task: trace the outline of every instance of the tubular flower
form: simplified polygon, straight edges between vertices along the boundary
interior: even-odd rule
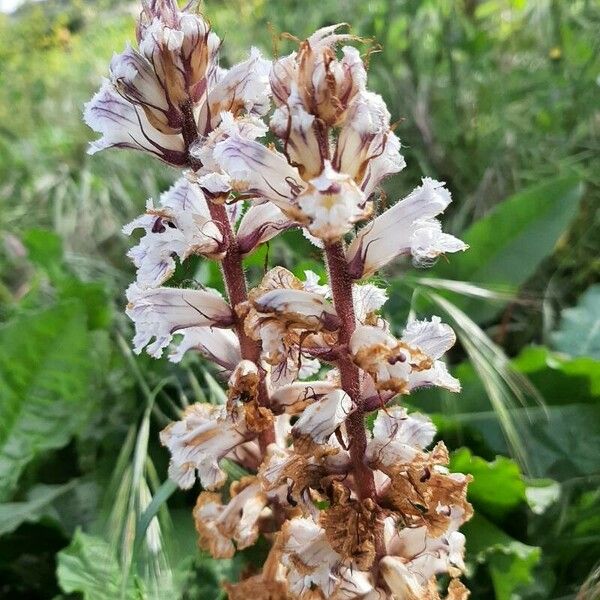
[[[105,80],[99,92],[86,107],[85,119],[89,126],[103,136],[90,146],[90,154],[109,147],[132,148],[153,154],[165,162],[181,167],[188,165],[190,147],[198,135],[206,136],[220,125],[222,111],[229,111],[236,116],[243,113],[263,115],[269,108],[268,64],[254,48],[248,59],[227,71],[219,67],[218,58],[221,41],[202,17],[188,10],[181,11],[174,0],[150,0],[145,2],[137,26],[138,50],[128,46],[122,54],[115,55],[110,65],[110,78]]]
[[[86,120],[103,135],[91,148],[137,147],[184,170],[174,185],[123,231],[143,233],[129,254],[137,269],[137,280],[127,289],[127,314],[135,324],[134,350],[180,362],[188,352],[200,354],[216,366],[227,390],[221,404],[197,403],[187,407],[159,436],[170,454],[169,477],[185,490],[202,485],[193,513],[200,546],[216,558],[229,558],[263,538],[272,546],[262,569],[245,570],[241,581],[224,584],[230,600],[438,600],[467,600],[468,592],[461,581],[465,540],[459,527],[473,515],[466,497],[470,476],[448,471],[449,453],[442,441],[432,446],[436,431],[429,418],[401,407],[403,397],[429,385],[461,391],[442,358],[456,342],[454,332],[437,317],[410,321],[398,338],[382,313],[388,296],[385,289],[364,280],[398,257],[410,255],[415,263],[427,265],[441,254],[467,249],[460,240],[442,232],[437,218],[451,201],[444,184],[427,178],[408,196],[381,213],[377,189],[386,177],[401,170],[405,163],[383,99],[367,89],[367,71],[352,37],[335,26],[320,29],[270,66],[254,49],[247,60],[227,71],[218,67],[219,40],[202,17],[177,7],[173,0],[146,0],[137,27],[138,49],[128,48],[111,62],[111,77],[86,109]],[[324,268],[298,274],[278,265],[248,288],[243,262],[256,248],[296,226],[324,256]],[[180,263],[185,269],[191,256],[220,262],[226,296],[206,288],[164,287]],[[264,121],[271,98],[275,104],[268,126]],[[276,143],[260,141],[270,127]]]
[[[224,240],[221,232],[211,218],[204,194],[197,183],[184,176],[168,191],[161,196],[159,208],[155,208],[151,200],[147,203],[146,214],[138,218],[123,228],[124,233],[130,234],[137,229],[143,229],[145,233],[138,246],[134,247],[128,254],[138,269],[138,284],[151,287],[159,286],[172,276],[176,265],[172,255],[176,255],[181,262],[192,255],[220,258],[224,252]]]
[[[336,33],[341,26],[332,26],[320,30],[301,43],[298,51],[280,59],[272,65],[270,79],[276,109],[270,122],[271,130],[280,139],[282,152],[241,136],[231,136],[215,146],[215,159],[235,182],[235,187],[268,199],[292,220],[305,227],[312,236],[327,243],[338,240],[352,229],[354,224],[368,218],[373,210],[372,193],[385,177],[402,169],[405,161],[399,153],[400,142],[390,129],[390,116],[381,97],[366,90],[366,71],[356,47],[344,46],[340,60],[334,51],[339,43],[352,40],[352,36]]]

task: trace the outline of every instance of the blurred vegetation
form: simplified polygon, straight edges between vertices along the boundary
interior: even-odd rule
[[[470,493],[477,515],[468,525],[468,583],[474,600],[563,599],[579,597],[594,598],[600,552],[600,109],[600,4],[595,0],[342,0],[332,3],[291,0],[206,0],[204,11],[225,41],[224,64],[233,64],[254,44],[269,54],[288,52],[293,44],[278,35],[285,31],[302,38],[322,25],[349,20],[369,58],[370,87],[385,97],[403,142],[408,168],[385,188],[392,203],[426,175],[447,181],[455,200],[444,226],[470,243],[472,250],[423,272],[396,265],[385,278],[391,297],[389,317],[398,330],[410,313],[439,314],[454,325],[460,341],[451,357],[451,368],[465,388],[458,397],[431,390],[407,399],[411,407],[430,412],[453,451],[452,468],[476,475]],[[105,76],[110,56],[132,38],[136,6],[112,1],[54,0],[26,5],[0,19],[0,598],[113,600],[117,598],[212,600],[221,596],[219,582],[261,563],[263,548],[242,552],[235,560],[213,562],[196,549],[190,512],[195,495],[176,492],[166,478],[166,452],[159,447],[157,432],[188,403],[200,400],[219,401],[223,394],[205,363],[192,356],[179,366],[130,354],[131,327],[122,314],[124,289],[133,276],[120,228],[176,177],[170,170],[135,154],[109,153],[89,160],[84,151],[92,135],[81,122],[82,106]],[[250,258],[249,276],[259,277],[266,259],[297,271],[313,267],[313,249],[294,233]],[[215,267],[199,261],[177,276],[217,285]]]

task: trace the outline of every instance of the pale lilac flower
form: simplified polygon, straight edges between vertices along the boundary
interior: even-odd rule
[[[204,195],[197,183],[184,176],[177,181],[170,189],[161,196],[160,205],[156,208],[150,199],[147,204],[146,213],[123,228],[124,233],[130,235],[137,229],[144,229],[145,233],[139,244],[130,250],[128,254],[138,269],[137,281],[140,286],[156,287],[165,282],[174,273],[176,265],[174,255],[182,262],[192,255],[202,255],[207,257],[220,258],[224,251],[223,236],[216,224],[212,221]]]
[[[347,256],[350,274],[356,279],[369,275],[383,267],[396,257],[405,254],[412,255],[416,263],[431,261],[442,253],[461,251],[467,248],[466,244],[451,235],[442,233],[440,224],[434,217],[443,212],[451,201],[450,194],[441,183],[425,177],[421,186],[362,228],[347,250]]]
[[[127,292],[128,305],[126,313],[134,321],[136,328],[134,344],[135,353],[140,353],[146,345],[148,354],[158,358],[170,342],[174,333],[190,328],[207,326],[228,327],[233,324],[233,314],[229,306],[220,295],[212,291],[171,288],[141,288],[136,284],[132,284]]]
[[[114,56],[110,66],[110,79],[105,81],[100,91],[86,106],[85,119],[88,125],[103,136],[89,148],[92,153],[108,147],[124,147],[145,151],[175,166],[202,167],[190,159],[189,149],[198,136],[206,136],[220,125],[223,111],[232,112],[236,117],[243,114],[264,115],[268,109],[270,92],[268,78],[270,63],[262,58],[258,50],[253,49],[248,59],[228,70],[218,67],[218,53],[221,42],[201,16],[178,8],[174,0],[146,3],[139,20],[137,33],[139,50],[127,46],[122,54]]]

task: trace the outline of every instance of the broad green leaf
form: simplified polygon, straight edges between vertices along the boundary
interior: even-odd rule
[[[511,366],[529,380],[542,396],[545,404],[552,405],[563,405],[579,403],[596,404],[600,402],[600,361],[585,357],[571,358],[552,352],[541,346],[532,346],[523,349],[519,355],[510,361]],[[462,413],[486,411],[490,405],[485,397],[485,389],[471,363],[465,361],[453,369],[453,375],[460,380],[462,388],[457,404]],[[435,389],[420,392],[418,397],[420,406],[426,411],[435,412],[442,410],[442,395]]]
[[[534,273],[541,261],[553,251],[558,240],[577,212],[584,188],[576,175],[558,178],[527,189],[509,198],[497,206],[487,215],[462,233],[460,237],[471,247],[468,251],[452,257],[448,262],[440,262],[431,272],[432,276],[469,282],[486,286],[516,289]],[[493,317],[498,310],[498,303],[491,304],[477,300],[457,296],[452,299],[474,319],[480,322]]]
[[[500,455],[493,461],[489,462],[472,454],[468,448],[462,448],[452,454],[450,465],[451,471],[474,475],[473,479],[468,488],[468,497],[477,510],[492,518],[501,518],[526,501],[526,486],[518,466],[514,461]]]
[[[136,600],[143,597],[134,591],[133,586],[129,586],[123,591],[121,587],[121,570],[113,549],[101,538],[85,534],[79,530],[75,534],[69,546],[58,554],[57,578],[63,591],[67,593],[81,592],[84,600]]]
[[[571,404],[564,406],[552,406],[545,408],[523,408],[510,410],[511,417],[520,424],[520,430],[525,439],[529,460],[529,475],[536,477],[546,477],[561,482],[575,478],[591,476],[600,474],[597,457],[600,453],[600,405],[592,406],[584,404]],[[473,413],[462,413],[435,419],[442,438],[456,433],[456,427],[460,428],[461,439],[483,446],[488,452],[495,454],[510,454],[509,449],[496,413],[488,411]]]
[[[513,600],[515,592],[533,580],[533,570],[540,560],[541,553],[539,548],[527,545],[514,539],[480,514],[476,515],[461,528],[467,539],[467,555],[469,559],[485,565],[489,571],[493,583],[496,600]]]
[[[569,358],[550,351],[545,347],[533,346],[524,349],[512,362],[513,366],[528,377],[542,395],[546,404],[555,404],[586,403],[595,404],[600,401],[600,360],[586,357]]]
[[[600,283],[590,287],[580,298],[578,304],[574,307],[566,309],[562,312],[560,327],[552,337],[555,349],[573,356],[586,356],[600,360]]]
[[[34,487],[30,492],[26,501],[20,502],[10,502],[0,504],[0,535],[4,535],[13,531],[26,522],[31,523],[39,521],[41,518],[49,516],[55,517],[54,503],[72,489],[77,482],[75,480],[63,485],[39,485]]]
[[[40,229],[30,229],[24,233],[22,241],[27,249],[29,259],[32,263],[50,271],[53,271],[59,267],[63,260],[63,248],[62,241],[59,235],[51,231]]]
[[[38,455],[65,445],[86,420],[89,409],[88,387],[94,367],[90,335],[87,329],[85,312],[78,302],[65,302],[55,307],[18,317],[0,327],[0,448],[0,500],[6,500],[16,485],[22,470]]]
[[[64,300],[71,299],[79,299],[85,307],[88,320],[88,326],[91,330],[107,328],[110,324],[112,317],[112,309],[110,300],[105,285],[99,282],[84,282],[72,277],[65,277],[55,283],[57,288],[59,298]]]

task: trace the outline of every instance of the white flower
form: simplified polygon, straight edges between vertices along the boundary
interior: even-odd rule
[[[388,298],[387,291],[372,284],[356,285],[353,286],[353,293],[354,309],[356,318],[359,323],[366,324],[366,321],[371,314],[383,307]]]
[[[242,218],[236,235],[240,252],[244,255],[248,254],[259,245],[268,241],[281,232],[295,226],[295,223],[283,214],[279,208],[270,202],[251,206],[245,213]]]
[[[429,581],[436,575],[442,573],[448,573],[452,576],[457,576],[464,568],[463,560],[465,539],[463,534],[453,530],[438,538],[434,538],[428,534],[426,526],[417,528],[403,528],[388,544],[388,548],[391,555],[383,558],[379,564],[382,575],[393,594],[402,598],[422,598],[426,592]]]
[[[329,161],[325,161],[324,170],[319,176],[310,180],[310,187],[297,197],[297,204],[308,222],[307,228],[313,236],[326,241],[332,241],[338,239],[352,228],[353,224],[367,217],[371,207],[366,205],[366,197],[349,175],[335,171]]]
[[[381,327],[367,325],[358,326],[351,337],[350,348],[356,363],[374,378],[377,390],[406,394],[417,388],[432,385],[442,387],[455,392],[460,390],[460,384],[448,372],[443,362],[436,360],[455,343],[454,331],[447,325],[442,324],[439,317],[434,317],[432,321],[414,322],[410,324],[402,337],[399,341]]]
[[[172,255],[177,255],[181,262],[193,254],[218,257],[223,253],[223,237],[218,227],[211,219],[206,201],[199,186],[184,176],[177,181],[170,189],[161,196],[160,207],[155,208],[151,200],[147,203],[147,212],[123,228],[124,233],[129,234],[141,227],[147,232],[138,245],[130,250],[128,254],[138,269],[137,281],[141,286],[155,287],[167,280],[175,271],[175,261]]]
[[[444,252],[455,252],[468,248],[464,243],[451,235],[442,233],[438,222],[432,218],[445,210],[451,200],[450,194],[442,183],[424,177],[422,186],[416,188],[413,192],[380,215],[360,231],[347,250],[347,258],[351,275],[357,279],[373,273],[384,266],[397,256],[404,254],[413,254],[416,260],[431,260]]]
[[[306,407],[292,429],[292,435],[309,435],[316,444],[324,444],[335,431],[347,418],[355,408],[355,405],[350,397],[341,389],[336,389],[323,396],[322,398]]]
[[[105,80],[102,86],[95,96],[85,105],[84,118],[87,125],[103,136],[90,144],[89,153],[93,154],[101,150],[111,147],[129,148],[143,151],[149,153],[170,164],[182,166],[186,163],[185,145],[181,136],[164,134],[153,126],[142,109],[123,98],[110,81]]]
[[[252,48],[249,58],[237,64],[227,71],[221,71],[213,87],[209,90],[207,100],[202,106],[198,118],[198,129],[201,135],[205,135],[216,128],[221,121],[221,114],[225,111],[237,114],[242,110],[248,114],[264,115],[268,111],[270,92],[268,77],[271,63],[263,58],[258,49]]]
[[[275,314],[290,325],[296,324],[317,330],[323,329],[334,332],[339,326],[339,319],[332,305],[319,294],[297,289],[280,288],[265,292],[253,302],[256,310],[263,314]]]
[[[303,284],[303,288],[307,291],[313,293],[319,294],[325,298],[329,298],[331,294],[330,286],[326,284],[325,285],[319,284],[320,276],[314,272],[310,270],[304,270],[305,280]]]
[[[408,389],[408,379],[413,367],[410,362],[413,358],[409,349],[404,347],[391,335],[378,327],[372,326],[358,326],[352,335],[350,343],[350,349],[356,364],[372,376],[376,383],[377,389],[393,391],[397,393],[406,393]],[[415,359],[420,362],[423,356],[419,356]]]
[[[406,409],[396,406],[392,406],[380,411],[375,419],[372,437],[368,442],[366,456],[371,463],[387,466],[399,465],[409,463],[423,450],[432,443],[436,430],[429,418],[417,413],[408,415]]]
[[[405,167],[405,160],[400,153],[400,142],[390,129],[390,115],[382,98],[375,93],[363,91],[358,95],[350,106],[346,121],[341,129],[333,162],[337,169],[352,176],[368,198],[377,185],[387,176],[400,171]]]
[[[304,180],[308,180],[319,175],[323,169],[324,161],[323,148],[320,143],[318,130],[315,116],[308,113],[304,106],[296,84],[292,82],[291,91],[286,104],[275,110],[270,122],[270,127],[274,134],[284,141],[285,150],[292,163],[298,165],[299,171]]]
[[[219,488],[225,483],[227,476],[219,466],[219,461],[241,444],[251,437],[245,429],[243,423],[237,423],[228,416],[224,406],[197,403],[187,408],[181,420],[173,423],[163,430],[160,435],[161,443],[169,449],[171,456],[169,467],[169,477],[183,489],[192,488],[197,475],[203,487],[210,490]]]
[[[246,192],[271,201],[287,215],[294,219],[297,215],[298,210],[294,203],[294,199],[305,186],[297,170],[289,164],[285,156],[274,150],[267,148],[255,140],[246,139],[236,133],[216,144],[214,151],[214,159],[232,180],[232,188],[241,191]]]
[[[142,289],[136,284],[132,284],[127,291],[128,306],[125,313],[135,322],[136,332],[134,339],[134,351],[139,354],[148,344],[147,353],[159,359],[164,348],[170,343],[173,333],[192,327],[205,326],[228,327],[233,323],[233,314],[228,304],[217,293],[210,291],[170,288],[152,288]]]
[[[268,111],[270,94],[268,78],[271,63],[263,59],[258,50],[253,49],[249,58],[228,70],[218,67],[218,52],[221,42],[201,16],[178,9],[175,3],[169,1],[145,4],[138,25],[139,52],[128,45],[123,53],[115,56],[111,63],[111,77],[86,107],[85,120],[91,128],[104,136],[91,145],[91,153],[109,147],[128,147],[148,152],[175,166],[186,166],[190,161],[189,149],[198,136],[205,137],[220,125],[225,110],[237,118],[245,114],[262,116]],[[196,169],[204,166],[196,160],[190,163]],[[214,178],[206,181],[216,189]]]
[[[202,327],[197,326],[186,328],[181,331],[182,338],[169,355],[169,360],[176,363],[181,361],[186,352],[190,350],[196,350],[206,357],[212,362],[224,369],[226,373],[232,371],[241,360],[241,354],[239,340],[237,336],[232,330],[206,326]]]
[[[411,373],[409,380],[409,386],[411,391],[420,387],[433,386],[441,387],[453,392],[459,392],[461,388],[459,381],[450,375],[445,364],[439,360],[456,342],[456,335],[450,326],[442,323],[439,317],[433,316],[430,321],[413,321],[408,324],[401,337],[401,341],[410,346],[418,348],[434,361],[431,368]]]

